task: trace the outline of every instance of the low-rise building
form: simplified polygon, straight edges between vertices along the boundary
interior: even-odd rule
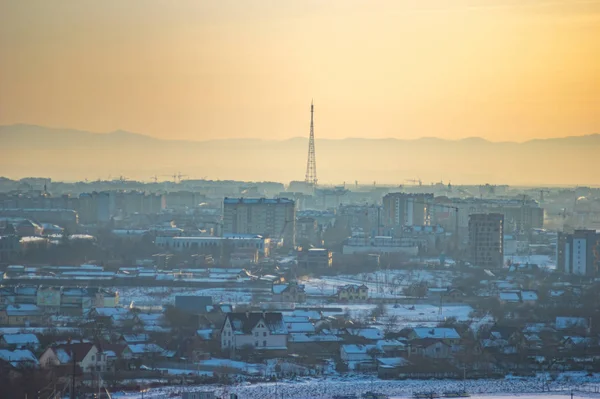
[[[35,305],[29,304],[24,304],[18,305],[9,305],[4,309],[0,311],[0,324],[10,326],[34,326],[43,324],[44,318],[44,314],[42,310]]]
[[[324,248],[310,248],[310,249],[299,252],[297,257],[298,267],[307,270],[321,270],[326,269],[332,266],[332,252]]]
[[[39,362],[42,368],[47,368],[58,367],[62,366],[67,367],[72,367],[73,361],[79,367],[81,371],[85,373],[98,372],[103,372],[107,371],[107,355],[99,349],[94,343],[83,343],[77,343],[67,344],[50,347],[40,356]]]
[[[35,334],[21,333],[23,334],[17,333],[19,334],[4,334],[0,339],[0,345],[1,347],[13,350],[18,349],[27,349],[36,350],[39,348],[40,342]]]
[[[358,285],[350,284],[338,288],[337,293],[337,297],[339,301],[366,301],[368,298],[368,294],[369,288],[365,285]]]
[[[289,282],[291,283],[279,284],[273,284],[272,288],[272,292],[273,296],[272,298],[273,302],[283,302],[302,303],[306,301],[305,285],[300,285],[296,282]]]
[[[234,350],[249,346],[259,350],[287,349],[287,340],[288,332],[284,322],[282,314],[277,312],[248,312],[244,313],[228,313],[220,333],[221,347],[222,350]]]

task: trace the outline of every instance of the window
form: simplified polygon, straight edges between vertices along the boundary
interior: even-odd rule
[[[255,341],[255,346],[258,347],[259,346],[259,342],[257,341]]]
[[[267,333],[265,332],[263,332],[263,337],[266,337],[267,335]]]
[[[254,334],[255,337],[258,337],[259,335],[258,331],[257,333],[256,331]]]
[[[263,342],[263,346],[266,347],[267,343],[267,342],[265,339]]]
[[[91,361],[95,361],[95,357],[93,354],[91,357]]]

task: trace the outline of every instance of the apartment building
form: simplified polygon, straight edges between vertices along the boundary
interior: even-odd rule
[[[283,198],[272,199],[262,198],[224,198],[223,223],[223,230],[224,234],[256,234],[269,237],[276,242],[282,240],[285,247],[295,247],[296,211],[295,201]]]
[[[469,216],[469,257],[472,264],[479,267],[486,268],[499,268],[503,266],[504,236],[504,215],[496,213],[489,213],[485,214],[473,214]]]

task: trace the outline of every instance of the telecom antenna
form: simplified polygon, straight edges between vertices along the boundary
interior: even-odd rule
[[[311,100],[311,110],[310,133],[307,165],[306,169],[305,182],[314,186],[318,185],[317,184],[316,159],[315,154],[314,131],[314,120],[313,116],[314,112],[314,106]]]

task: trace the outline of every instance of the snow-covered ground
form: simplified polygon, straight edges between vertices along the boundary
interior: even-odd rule
[[[395,316],[397,317],[399,324],[414,323],[434,323],[444,321],[445,319],[454,317],[459,321],[466,321],[471,320],[469,316],[473,310],[471,306],[467,305],[443,305],[440,310],[439,305],[425,304],[416,304],[412,305],[402,304],[400,305],[385,305],[386,311],[386,317]],[[348,310],[350,314],[353,318],[360,318],[371,312],[377,306],[370,304],[344,304],[339,306],[345,311]],[[324,312],[325,316],[335,315],[335,313]]]
[[[475,398],[495,399],[513,397],[518,396],[522,398],[535,398],[552,397],[557,399],[570,397],[569,390],[575,390],[574,397],[596,397],[600,396],[596,391],[600,391],[600,379],[596,378],[595,383],[585,383],[585,379],[568,382],[558,380],[550,383],[551,392],[542,392],[542,380],[537,378],[491,380],[469,380],[465,381],[439,380],[400,380],[388,381],[339,377],[324,379],[302,379],[289,382],[248,384],[241,384],[227,387],[206,385],[197,387],[167,387],[152,389],[144,393],[144,398],[153,398],[176,397],[186,391],[214,391],[219,395],[225,392],[238,394],[239,399],[285,398],[290,399],[329,399],[335,395],[354,394],[358,396],[367,391],[372,391],[384,393],[394,398],[404,398],[411,397],[414,392],[432,391],[436,392],[466,390]],[[140,399],[142,394],[135,393],[127,394],[114,394],[113,398]]]
[[[505,256],[504,259],[505,264],[509,260],[514,264],[535,264],[542,268],[549,269],[556,269],[556,261],[553,256],[545,255],[534,255],[518,256]]]
[[[234,304],[251,302],[252,292],[243,289],[225,288],[198,289],[182,287],[124,287],[118,289],[120,303],[128,307],[133,301],[134,305],[143,306],[148,306],[174,304],[176,295],[185,295],[212,296],[213,302],[218,303],[222,302]]]
[[[369,296],[372,298],[386,298],[402,296],[402,288],[409,286],[414,283],[426,281],[429,287],[437,287],[444,288],[450,286],[454,276],[454,272],[447,270],[381,270],[376,272],[366,273],[361,273],[354,275],[346,275],[330,277],[312,278],[306,280],[301,283],[305,285],[306,294],[311,295],[330,296],[336,294],[338,287],[349,284],[365,284],[369,289]]]

